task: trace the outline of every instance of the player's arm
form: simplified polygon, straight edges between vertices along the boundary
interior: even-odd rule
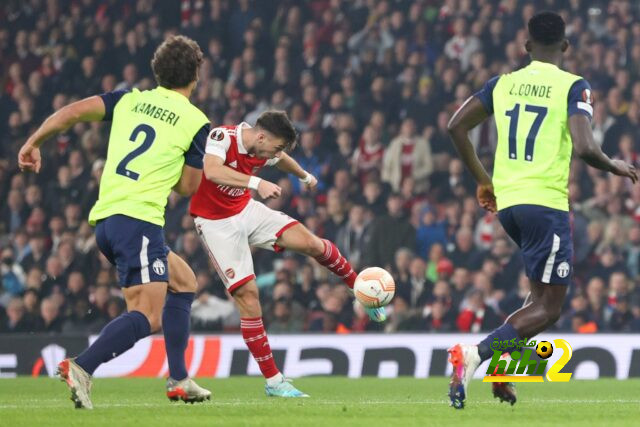
[[[92,121],[99,121],[103,119],[105,115],[105,104],[100,96],[92,96],[68,105],[48,117],[36,131],[23,145],[18,155],[18,163],[21,170],[30,170],[39,173],[41,166],[41,158],[39,148],[45,140],[56,134],[63,132],[74,125],[79,122]]]
[[[627,177],[631,179],[633,183],[638,181],[637,172],[634,166],[622,160],[613,160],[603,153],[600,146],[594,141],[591,124],[586,116],[582,115],[572,115],[569,119],[569,124],[572,141],[577,155],[588,164],[593,167],[604,171],[611,172],[616,175]]]
[[[204,174],[206,179],[220,185],[224,185],[234,187],[242,187],[256,190],[263,199],[280,197],[281,192],[281,188],[275,184],[257,177],[241,173],[225,165],[225,159],[214,154],[207,153],[204,157]]]
[[[206,122],[198,131],[193,138],[189,148],[184,154],[185,161],[180,178],[173,188],[174,191],[183,196],[190,196],[196,193],[201,181],[203,165],[203,160],[207,138],[210,130],[210,125]]]
[[[314,188],[317,184],[317,180],[314,176],[303,169],[298,163],[298,162],[286,153],[282,152],[279,156],[267,162],[267,164],[274,165],[281,171],[295,175],[299,180],[309,188]]]
[[[496,203],[491,178],[480,161],[468,136],[469,131],[484,121],[489,115],[483,104],[476,96],[472,96],[456,111],[448,124],[448,131],[451,139],[458,153],[478,185],[477,197],[482,207],[492,212],[496,211]]]
[[[593,111],[591,95],[591,88],[585,80],[579,80],[570,88],[568,103],[569,127],[572,141],[576,154],[584,161],[592,167],[618,175],[630,178],[634,184],[638,180],[636,170],[634,166],[621,160],[613,160],[603,153],[600,146],[594,141],[590,119]]]
[[[179,180],[173,188],[173,190],[182,196],[188,197],[194,194],[197,190],[201,182],[202,174],[202,169],[193,167],[186,164],[183,167],[181,176]]]
[[[262,198],[276,198],[280,196],[281,192],[280,187],[266,180],[239,172],[225,165],[227,153],[232,142],[228,131],[224,128],[214,128],[209,134],[206,140],[204,160],[204,174],[206,179],[220,185],[243,188],[249,188],[257,191]]]

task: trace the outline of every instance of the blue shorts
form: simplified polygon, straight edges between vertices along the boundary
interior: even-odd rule
[[[573,246],[570,229],[569,212],[536,205],[516,205],[498,211],[499,220],[507,233],[521,249],[527,276],[534,281],[549,284],[566,285],[570,283],[572,268]]]
[[[123,215],[113,215],[98,222],[96,226],[95,231],[97,245],[100,250],[112,264],[116,266],[121,287],[127,287],[152,282],[168,282],[169,277],[167,257],[169,250],[165,243],[163,230],[161,226]]]

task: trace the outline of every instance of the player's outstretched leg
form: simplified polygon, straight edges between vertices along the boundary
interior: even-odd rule
[[[65,359],[58,366],[58,376],[67,383],[71,392],[71,398],[77,408],[93,409],[90,398],[91,384],[91,376],[100,364],[104,363],[118,356],[128,350],[139,340],[160,329],[160,311],[166,294],[167,284],[163,282],[152,282],[142,285],[132,286],[123,290],[129,312],[124,313],[113,320],[103,328],[98,339],[75,359]]]
[[[340,252],[336,245],[332,242],[326,239],[322,239],[316,236],[312,233],[302,224],[298,224],[285,230],[275,243],[280,247],[285,248],[313,257],[319,263],[341,278],[353,295],[353,288],[357,275],[349,262]],[[378,322],[382,322],[386,320],[386,313],[384,307],[374,308],[368,308],[364,307],[371,320]]]
[[[531,281],[534,297],[532,302],[516,311],[507,319],[503,325],[496,329],[477,345],[468,345],[458,344],[449,350],[450,356],[449,360],[453,366],[453,371],[449,394],[452,406],[457,409],[463,408],[468,392],[469,381],[478,365],[493,356],[494,350],[490,345],[496,341],[519,341],[525,338],[530,338],[545,330],[556,322],[560,315],[567,290],[567,286],[561,285],[552,285]]]
[[[262,313],[258,293],[258,289],[255,280],[251,280],[235,290],[232,294],[241,315],[241,329],[243,338],[249,350],[253,356],[266,380],[265,391],[268,396],[283,397],[310,397],[296,388],[282,374],[276,366],[265,329],[262,320]]]
[[[197,285],[195,275],[186,262],[174,253],[170,252],[167,258],[169,266],[169,289],[163,311],[162,320],[169,372],[170,376],[167,381],[167,397],[172,401],[182,400],[186,403],[202,402],[211,398],[211,392],[197,385],[188,375],[184,354],[188,344],[190,329],[190,313]]]

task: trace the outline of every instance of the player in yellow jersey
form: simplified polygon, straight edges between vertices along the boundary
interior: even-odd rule
[[[191,195],[197,190],[202,174],[204,147],[209,130],[209,120],[188,99],[195,87],[203,55],[197,43],[183,36],[173,36],[164,41],[155,52],[151,65],[158,84],[154,90],[117,91],[87,98],[66,106],[48,118],[21,148],[18,161],[20,169],[38,172],[41,166],[40,146],[49,137],[82,121],[112,120],[106,163],[100,184],[99,197],[89,216],[89,222],[96,227],[96,241],[100,250],[116,267],[128,311],[106,325],[97,340],[76,358],[66,359],[58,366],[59,376],[68,383],[76,408],[92,408],[90,396],[91,376],[99,366],[125,352],[139,340],[163,328],[170,377],[167,383],[167,395],[171,400],[200,401],[210,398],[210,392],[200,387],[189,378],[185,365],[184,352],[188,344],[190,311],[196,287],[195,275],[189,266],[165,245],[163,232],[165,204],[172,189],[183,195]]]
[[[449,124],[450,135],[457,150],[478,184],[477,197],[481,207],[497,214],[504,229],[521,249],[526,273],[531,283],[531,291],[522,308],[510,315],[504,324],[491,333],[477,345],[457,344],[449,350],[453,371],[449,394],[451,405],[458,410],[464,407],[470,380],[479,364],[495,355],[491,343],[497,340],[515,342],[533,337],[555,323],[561,312],[571,275],[573,249],[569,225],[568,180],[572,150],[590,166],[638,181],[636,171],[632,165],[606,157],[593,139],[590,122],[593,110],[590,85],[584,79],[559,69],[563,54],[568,47],[563,19],[554,12],[540,12],[528,21],[529,38],[525,46],[533,62],[521,70],[492,78],[480,91],[470,98],[456,111]],[[492,115],[496,122],[498,139],[492,178],[480,162],[468,138],[468,132]],[[493,395],[512,404],[516,401],[515,390],[511,383],[495,383]]]

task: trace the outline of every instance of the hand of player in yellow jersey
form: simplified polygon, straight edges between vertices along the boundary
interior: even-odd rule
[[[482,208],[487,210],[492,213],[496,213],[497,209],[496,199],[492,183],[483,185],[478,185],[476,194],[478,202]]]
[[[29,143],[25,143],[20,150],[18,156],[18,164],[21,171],[34,171],[37,173],[39,173],[41,166],[41,158],[40,149],[36,147]]]
[[[614,174],[620,176],[627,177],[631,179],[633,183],[637,183],[638,179],[636,168],[633,165],[629,164],[622,160],[617,159],[612,161],[613,169],[610,171]]]

